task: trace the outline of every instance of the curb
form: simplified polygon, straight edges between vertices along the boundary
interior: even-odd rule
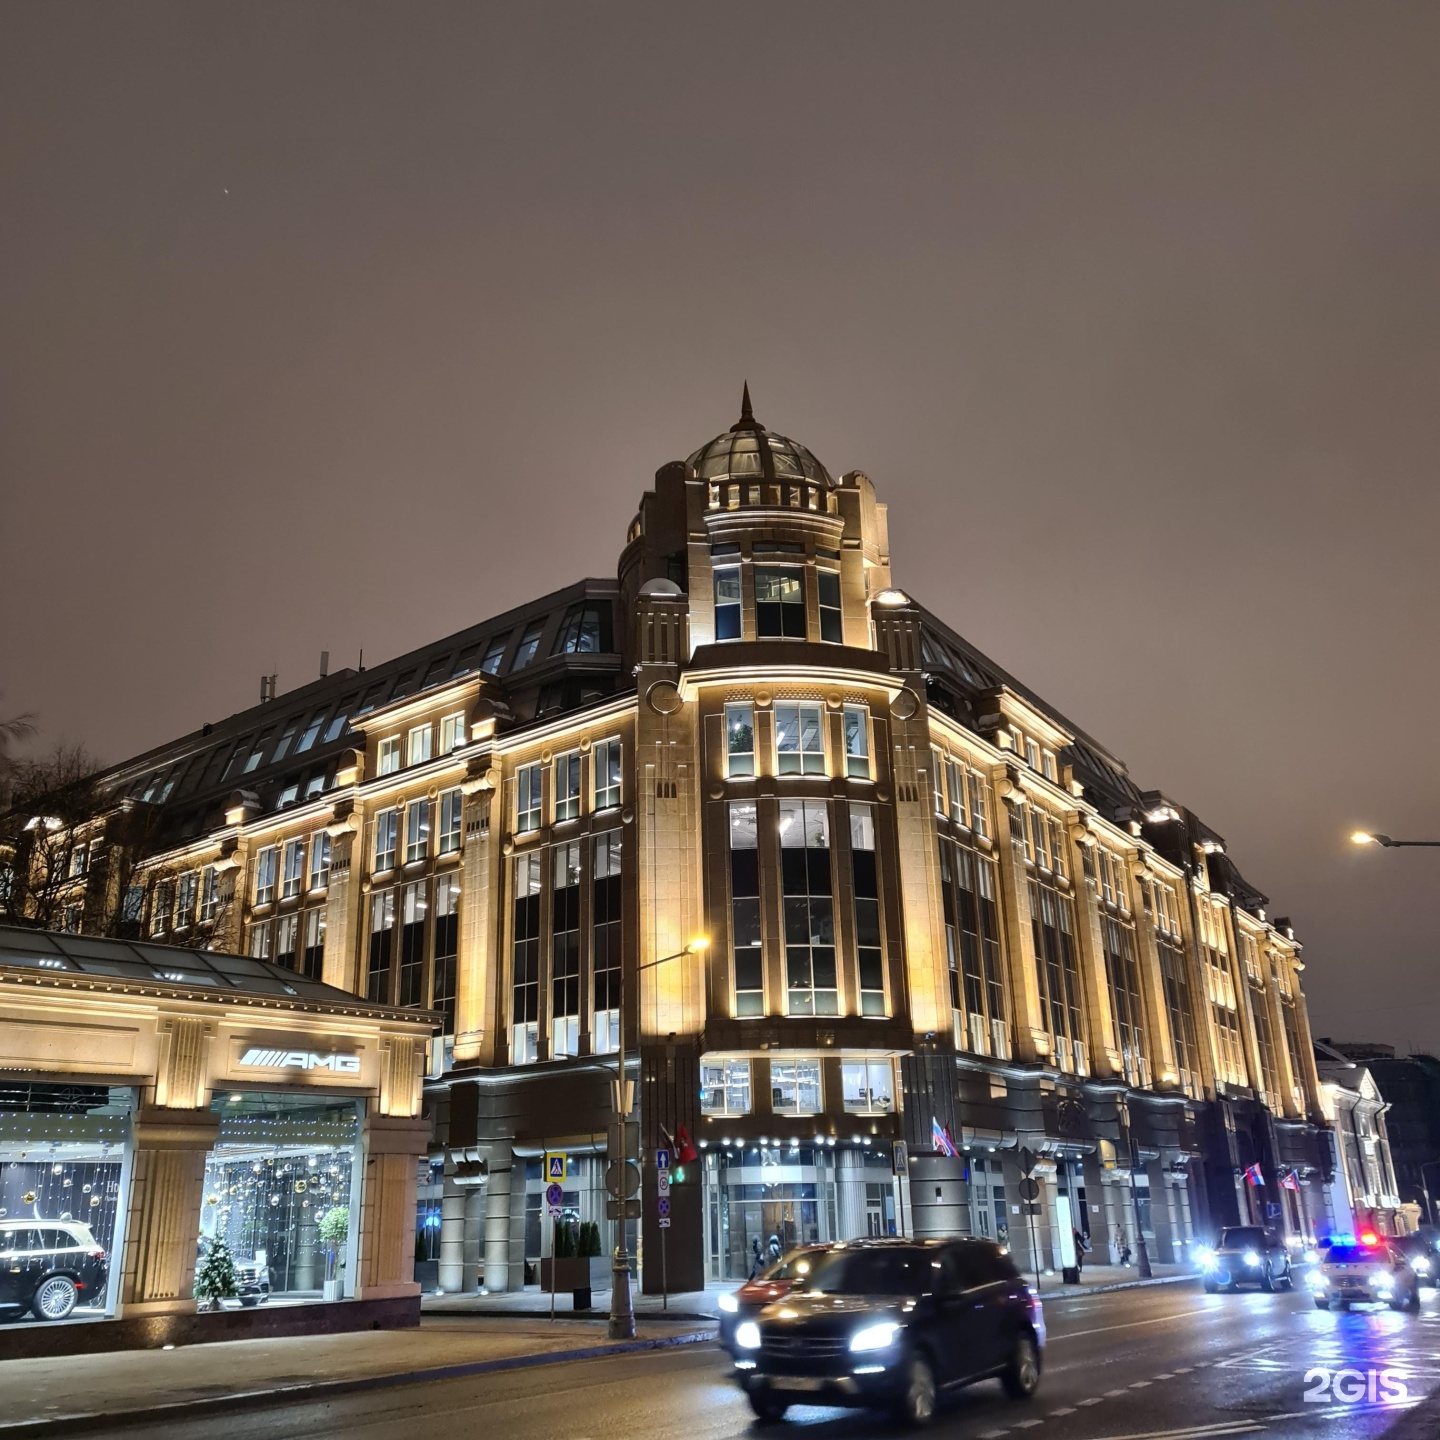
[[[46,1436],[83,1433],[107,1428],[157,1424],[235,1411],[322,1399],[343,1394],[497,1373],[614,1355],[678,1347],[713,1341],[714,1333],[707,1331],[524,1355],[389,1374],[295,1384],[108,1412],[92,1412],[0,1423],[0,1437]]]
[[[1040,1301],[1084,1298],[1092,1295],[1181,1283],[1196,1280],[1199,1276],[1188,1274],[1114,1282],[1092,1286],[1068,1287],[1062,1290],[1040,1291]]]

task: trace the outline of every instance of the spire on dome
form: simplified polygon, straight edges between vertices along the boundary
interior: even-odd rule
[[[742,407],[740,419],[731,428],[732,432],[744,430],[754,430],[763,428],[754,418],[747,379],[743,384],[742,401]]]

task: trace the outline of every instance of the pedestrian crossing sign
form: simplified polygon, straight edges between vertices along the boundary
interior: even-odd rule
[[[566,1153],[547,1153],[545,1157],[545,1179],[549,1182],[563,1182],[565,1178],[566,1162]]]

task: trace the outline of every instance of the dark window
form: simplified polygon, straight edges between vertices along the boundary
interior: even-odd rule
[[[534,659],[544,627],[544,621],[540,620],[532,623],[527,627],[519,643],[510,667],[512,672],[518,671],[526,667]]]
[[[804,590],[804,570],[798,567],[778,567],[756,566],[754,572],[755,582],[757,635],[761,638],[806,638],[806,620]]]
[[[920,1296],[929,1293],[933,1285],[934,1270],[931,1251],[888,1246],[882,1249],[860,1249],[835,1251],[817,1261],[807,1286],[807,1293],[816,1294]]]
[[[477,663],[480,651],[480,646],[478,642],[464,648],[460,651],[452,674],[457,677],[471,672],[478,668]]]
[[[487,648],[480,665],[481,672],[492,675],[498,675],[509,639],[509,632],[492,639]]]
[[[716,640],[740,640],[742,633],[741,588],[741,571],[738,565],[715,568],[715,610]]]
[[[612,647],[610,606],[608,602],[586,601],[570,605],[557,632],[551,654],[575,653],[598,653],[610,651]]]
[[[825,570],[817,570],[821,640],[840,644],[843,640],[840,578],[837,573]]]

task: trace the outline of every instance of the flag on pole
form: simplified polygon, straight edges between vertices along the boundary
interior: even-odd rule
[[[937,1118],[932,1116],[932,1146],[939,1154],[949,1157],[957,1157],[959,1152],[947,1128],[941,1125]]]
[[[1264,1177],[1259,1162],[1255,1162],[1245,1169],[1244,1178],[1250,1184],[1258,1187],[1264,1185]]]
[[[1300,1186],[1297,1175],[1294,1170],[1290,1170],[1280,1177],[1279,1183],[1282,1188],[1296,1192],[1300,1191]]]

